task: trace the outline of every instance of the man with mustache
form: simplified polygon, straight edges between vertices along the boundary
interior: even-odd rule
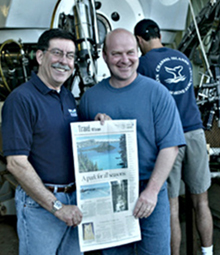
[[[82,214],[76,204],[76,191],[71,140],[70,123],[78,120],[75,101],[73,95],[63,85],[74,71],[75,45],[73,35],[61,29],[51,29],[44,32],[39,38],[37,46],[36,59],[39,65],[37,73],[32,72],[30,80],[12,91],[4,103],[2,115],[3,150],[7,160],[7,168],[15,177],[19,184],[16,190],[17,228],[19,239],[19,255],[30,255],[81,254],[78,243],[77,226],[82,220]],[[104,119],[103,115],[99,114],[96,119]]]

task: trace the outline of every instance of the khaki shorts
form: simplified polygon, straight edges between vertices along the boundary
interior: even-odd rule
[[[183,180],[187,188],[191,194],[200,194],[206,191],[210,187],[211,183],[211,176],[209,166],[208,155],[206,145],[206,141],[204,131],[203,129],[198,129],[185,133],[186,146],[179,148],[179,152],[173,167],[167,181],[168,183],[168,193],[170,198],[174,198],[179,196],[180,189],[181,179]]]

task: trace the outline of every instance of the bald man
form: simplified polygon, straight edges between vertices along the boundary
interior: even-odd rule
[[[136,254],[135,250],[141,255],[147,254],[164,255],[170,255],[170,216],[169,203],[166,185],[166,180],[178,153],[178,147],[185,144],[184,136],[178,112],[173,99],[167,90],[154,80],[137,74],[137,68],[139,63],[138,56],[138,49],[136,39],[130,32],[124,29],[116,29],[107,34],[104,42],[103,53],[103,57],[112,75],[86,91],[81,100],[79,110],[80,117],[84,120],[92,120],[96,114],[101,111],[105,113],[115,120],[120,119],[137,119],[137,125],[138,156],[139,162],[139,188],[140,194],[132,215],[140,221],[142,240],[138,242],[102,250],[103,255],[115,254],[120,255]]]

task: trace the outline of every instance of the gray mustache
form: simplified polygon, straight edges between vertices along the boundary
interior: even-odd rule
[[[69,71],[70,70],[69,66],[60,64],[61,63],[54,63],[56,64],[52,64],[52,67],[56,68],[60,68],[66,70],[64,71]]]

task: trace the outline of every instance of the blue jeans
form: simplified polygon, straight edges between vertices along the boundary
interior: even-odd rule
[[[79,255],[84,254],[81,253],[79,248],[78,233],[77,228],[69,227],[63,222],[42,207],[29,196],[26,193],[19,185],[16,190],[15,199],[16,203],[17,217],[17,230],[19,238],[19,255]],[[55,193],[55,195],[62,203],[67,204],[76,204],[76,192],[71,193]]]
[[[170,255],[170,210],[166,184],[165,182],[158,196],[158,201],[156,206],[152,214],[147,218],[140,219],[140,223],[142,240],[134,243],[129,244],[103,250],[102,253],[104,255],[136,255],[134,254],[143,255]],[[140,193],[146,187],[146,181],[145,183],[141,181],[140,184]]]

